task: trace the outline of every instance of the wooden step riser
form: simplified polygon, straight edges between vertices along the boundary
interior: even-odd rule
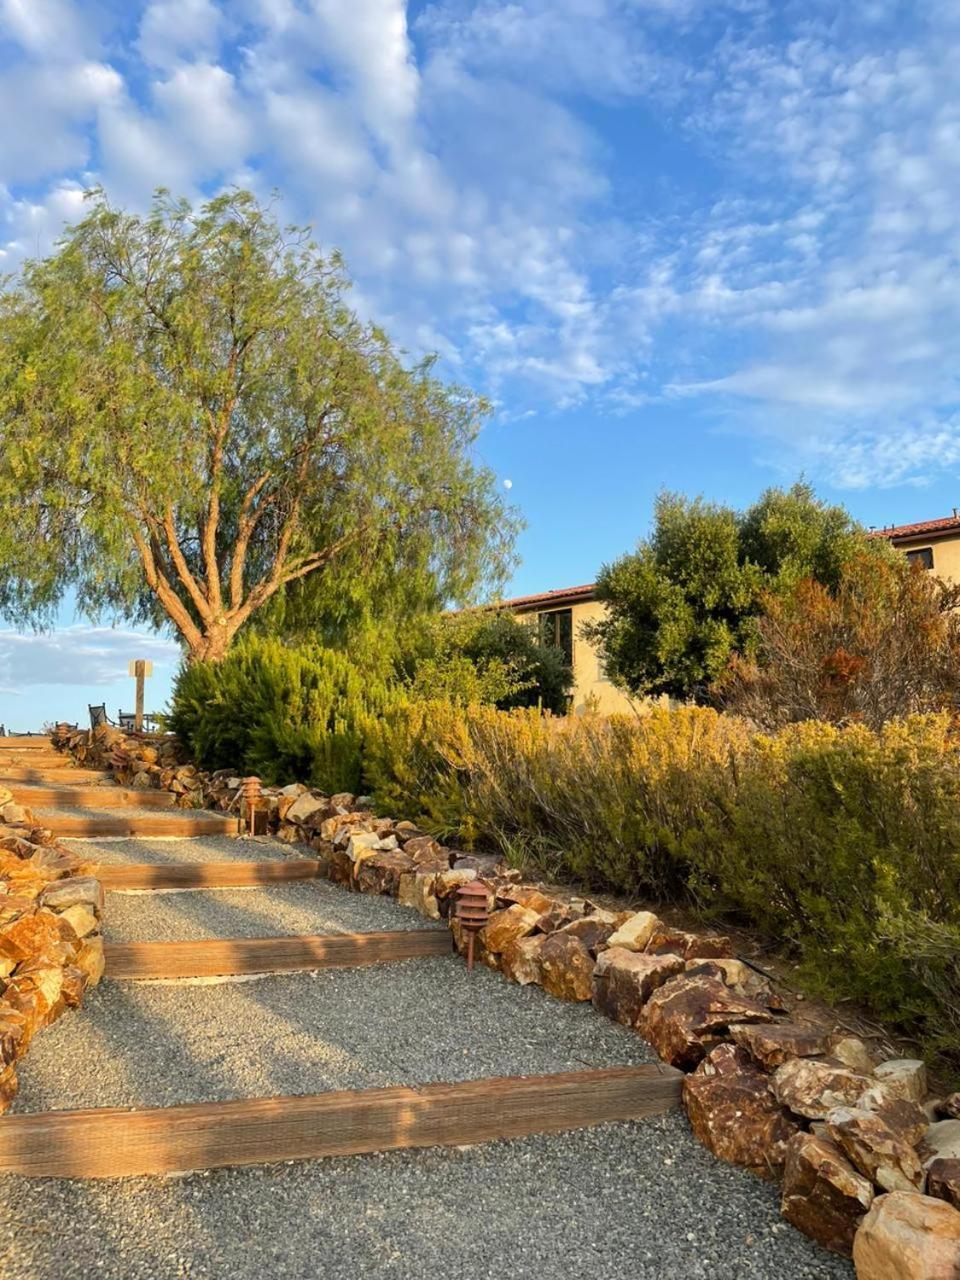
[[[53,746],[50,738],[45,735],[31,736],[19,735],[0,736],[0,753],[11,751],[42,751],[47,753],[60,755]]]
[[[72,760],[67,757],[56,755],[47,756],[36,753],[20,752],[22,753],[0,753],[0,771],[5,772],[10,769],[19,768],[54,770],[60,773],[73,772],[76,768]]]
[[[117,817],[88,817],[64,811],[53,814],[38,815],[38,821],[59,836],[69,838],[117,837],[121,838],[152,837],[182,838],[217,835],[236,836],[238,832],[237,819],[214,817],[182,817],[177,814],[159,816]]]
[[[316,879],[319,873],[319,862],[314,859],[286,859],[269,861],[154,864],[101,864],[97,877],[106,890],[157,890],[250,887]]]
[[[494,1078],[463,1082],[197,1104],[137,1110],[113,1108],[5,1116],[0,1124],[0,1171],[29,1176],[72,1178],[109,1178],[159,1174],[402,1149],[469,1144],[638,1119],[665,1112],[680,1101],[683,1074],[663,1064],[538,1076]]]
[[[49,767],[5,766],[0,761],[0,785],[8,786],[12,783],[22,782],[39,784],[49,782],[61,787],[111,781],[111,775],[105,772],[61,767]]]
[[[452,957],[451,936],[445,928],[353,934],[289,935],[252,939],[207,939],[198,941],[105,943],[105,971],[108,978],[129,980],[222,977],[353,967],[434,956]]]
[[[87,807],[96,809],[134,807],[162,809],[169,809],[175,806],[175,797],[171,792],[131,790],[106,786],[100,788],[78,787],[49,787],[14,785],[9,788],[18,802],[29,806],[67,808]]]

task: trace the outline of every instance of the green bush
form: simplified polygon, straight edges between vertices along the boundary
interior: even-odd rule
[[[289,647],[276,640],[251,637],[236,645],[220,663],[201,662],[183,665],[175,682],[169,726],[182,740],[197,763],[208,769],[228,768],[259,776],[267,784],[304,781],[329,792],[361,788],[364,726],[369,718],[380,714],[398,698],[385,681],[368,678],[343,653],[318,646]]]

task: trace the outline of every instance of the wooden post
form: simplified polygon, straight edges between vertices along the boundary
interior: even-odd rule
[[[136,678],[135,725],[135,732],[142,732],[143,726],[144,704],[144,692],[145,678],[153,673],[153,665],[151,661],[141,659],[130,661],[128,669],[128,673]]]

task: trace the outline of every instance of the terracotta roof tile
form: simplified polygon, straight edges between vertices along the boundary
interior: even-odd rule
[[[560,606],[564,604],[587,601],[593,598],[595,593],[595,583],[578,586],[563,588],[535,594],[517,597],[496,602],[496,607],[518,609],[546,606]]]
[[[947,517],[895,526],[891,526],[872,531],[872,536],[886,538],[890,540],[906,539],[951,532],[955,530],[960,534],[960,516],[952,515]]]

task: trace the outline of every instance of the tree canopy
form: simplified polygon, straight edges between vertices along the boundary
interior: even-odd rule
[[[606,617],[584,628],[597,645],[613,682],[636,694],[665,694],[682,699],[707,699],[709,686],[721,675],[734,653],[751,656],[756,646],[756,621],[768,596],[782,594],[808,576],[832,589],[838,584],[842,568],[855,554],[888,558],[890,552],[883,540],[871,539],[843,508],[823,503],[804,482],[785,490],[770,489],[746,511],[666,492],[657,497],[653,532],[635,550],[602,569],[597,582],[598,598],[607,605]]]
[[[319,252],[304,229],[285,228],[249,193],[235,190],[195,208],[160,191],[146,216],[115,209],[96,191],[86,218],[67,232],[51,257],[27,264],[0,300],[0,613],[17,624],[46,623],[69,588],[84,613],[173,625],[191,657],[219,660],[247,621],[300,587],[293,608],[322,611],[334,620],[369,611],[379,597],[417,610],[468,599],[500,581],[511,560],[516,521],[497,493],[492,475],[473,461],[469,451],[488,410],[481,397],[437,379],[429,361],[410,365],[382,330],[357,318],[344,301],[349,284],[340,257]]]

